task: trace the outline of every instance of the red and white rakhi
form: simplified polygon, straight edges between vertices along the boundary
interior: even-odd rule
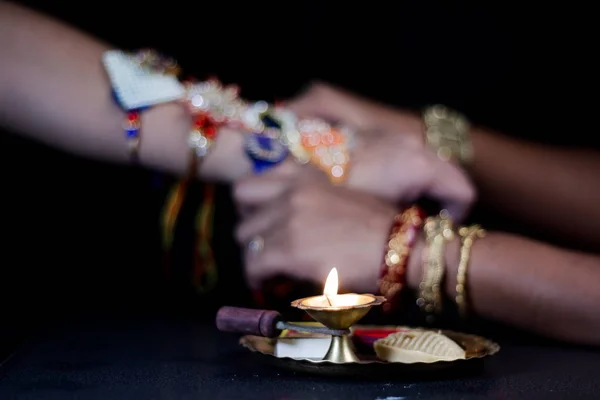
[[[223,86],[216,78],[201,82],[190,82],[185,84],[186,93],[185,98],[185,104],[193,118],[193,126],[188,138],[188,144],[195,152],[197,158],[204,158],[210,150],[220,127],[226,124],[231,124],[235,125],[246,108],[245,102],[239,98],[239,88],[233,85]]]
[[[248,106],[239,96],[239,88],[235,85],[224,85],[216,79],[213,78],[206,81],[186,83],[186,100],[192,114],[199,113],[208,113],[215,123],[222,124],[238,125],[242,117]]]

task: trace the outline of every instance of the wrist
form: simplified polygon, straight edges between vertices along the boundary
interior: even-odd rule
[[[240,131],[225,127],[220,129],[215,141],[213,147],[200,165],[199,170],[199,175],[208,180],[213,180],[231,182],[235,181],[247,175],[251,170],[251,163],[244,151],[244,139],[243,135]]]
[[[190,150],[187,144],[187,137],[191,124],[191,118],[184,108],[174,102],[155,107],[143,113],[141,117],[142,123],[142,134],[140,150],[140,162],[145,166],[165,170],[178,175],[183,175],[188,171],[190,159]]]
[[[402,113],[401,117],[401,124],[406,127],[405,130],[408,135],[414,139],[423,147],[426,145],[425,131],[426,127],[421,115],[418,113],[407,111],[409,112]]]
[[[374,268],[365,269],[360,275],[356,275],[355,280],[355,286],[360,292],[367,293],[378,293],[380,288],[378,284],[381,273],[381,266],[382,258],[386,249],[386,245],[389,239],[390,228],[393,223],[394,219],[398,212],[395,208],[391,207],[382,210],[376,218],[371,218],[367,226],[372,232],[372,240],[369,241],[372,245],[367,246],[373,249],[373,254],[377,254],[375,261]]]
[[[188,136],[192,128],[192,120],[185,108],[178,104],[172,103],[153,108],[143,113],[142,117],[142,144],[140,150],[140,160],[146,167],[165,169],[170,172],[179,175],[187,174],[191,159],[194,155],[188,144]],[[198,173],[203,179],[231,182],[247,175],[251,168],[250,162],[244,152],[244,140],[241,132],[228,128],[221,128],[212,148],[200,165]]]

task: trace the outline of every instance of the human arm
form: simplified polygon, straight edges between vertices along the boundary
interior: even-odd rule
[[[591,345],[600,345],[600,290],[600,257],[594,255],[563,249],[518,236],[499,232],[488,232],[485,238],[476,240],[472,248],[467,276],[469,303],[476,314],[556,339]],[[460,245],[459,239],[454,239],[446,245],[445,253],[446,273],[445,290],[448,298],[455,299]],[[422,275],[422,255],[425,243],[421,236],[412,250],[407,271],[407,284],[417,291]]]
[[[254,237],[261,237],[265,243],[261,252],[248,251],[246,255],[246,272],[250,281],[256,286],[271,275],[284,274],[300,279],[322,282],[333,265],[340,271],[340,281],[345,290],[373,293],[377,291],[377,280],[392,219],[397,212],[394,207],[364,193],[323,184],[314,177],[292,184],[287,190],[281,191],[281,186],[275,173],[260,177],[253,177],[237,183],[235,193],[237,201],[241,204],[253,208],[253,212],[245,216],[237,232],[239,242],[246,246]],[[512,235],[492,232],[486,238],[477,240],[472,249],[468,278],[469,293],[474,309],[477,314],[557,339],[585,344],[600,345],[600,337],[596,334],[600,328],[600,257],[569,251]],[[446,291],[450,299],[454,299],[459,256],[459,242],[455,240],[446,246]],[[407,283],[411,288],[418,288],[422,275],[422,261],[423,239],[419,239],[409,257]]]
[[[600,186],[597,182],[597,177],[600,172],[600,158],[596,151],[565,149],[520,141],[480,127],[475,127],[470,134],[474,150],[474,158],[467,172],[476,184],[479,201],[486,206],[493,207],[494,211],[509,216],[515,221],[528,224],[557,236],[593,246],[600,243],[600,236],[596,227],[600,222]],[[324,84],[318,84],[288,104],[301,115],[314,115],[347,123],[361,130],[381,130],[393,132],[415,139],[424,146],[423,125],[418,115],[378,104]],[[387,164],[394,162],[381,158],[380,163]],[[393,176],[385,178],[389,181]]]
[[[128,163],[128,151],[122,126],[125,115],[112,101],[110,83],[101,65],[101,56],[110,47],[60,22],[25,8],[6,2],[0,2],[0,124],[14,131],[57,148],[84,156],[112,162]],[[155,106],[142,114],[142,134],[139,160],[145,166],[182,175],[187,169],[190,153],[186,140],[192,122],[182,106],[175,104]],[[234,130],[223,129],[219,136],[215,147],[203,165],[202,174],[205,178],[232,181],[250,172],[250,163],[243,155],[242,135]]]
[[[578,149],[568,149],[531,143],[507,137],[485,129],[475,128],[471,135],[475,152],[473,162],[468,170],[478,189],[479,197],[484,204],[514,219],[536,227],[538,231],[556,232],[555,236],[583,245],[593,247],[600,244],[600,235],[598,229],[600,222],[600,185],[597,178],[600,173],[600,155],[597,151]]]

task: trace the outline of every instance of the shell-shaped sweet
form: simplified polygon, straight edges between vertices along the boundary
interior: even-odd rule
[[[400,332],[392,334],[382,339],[378,340],[374,343],[374,350],[379,358],[386,361],[391,362],[407,363],[407,364],[420,362],[429,363],[440,361],[450,361],[465,358],[465,350],[452,340],[441,333],[428,330],[420,330],[417,329],[404,332]]]

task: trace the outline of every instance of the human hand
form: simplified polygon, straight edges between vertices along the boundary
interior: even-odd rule
[[[318,117],[331,121],[337,121],[356,129],[356,145],[352,153],[348,183],[350,187],[368,192],[393,201],[410,204],[424,197],[437,201],[458,221],[465,217],[475,198],[475,189],[465,173],[458,166],[441,160],[425,146],[423,138],[423,127],[420,118],[408,112],[397,111],[385,106],[368,101],[327,85],[317,84],[304,94],[286,105],[300,116]]]
[[[340,284],[347,290],[359,292],[377,292],[377,280],[385,242],[397,210],[386,202],[368,194],[337,186],[330,185],[325,176],[314,168],[304,168],[300,174],[282,168],[238,182],[235,187],[235,199],[241,207],[253,210],[251,214],[246,215],[237,230],[237,239],[246,249],[245,261],[247,278],[252,287],[259,287],[264,280],[277,275],[286,275],[295,279],[322,282],[332,267],[336,267],[340,272],[341,279]],[[261,240],[262,247],[251,251],[247,245],[254,240]]]

